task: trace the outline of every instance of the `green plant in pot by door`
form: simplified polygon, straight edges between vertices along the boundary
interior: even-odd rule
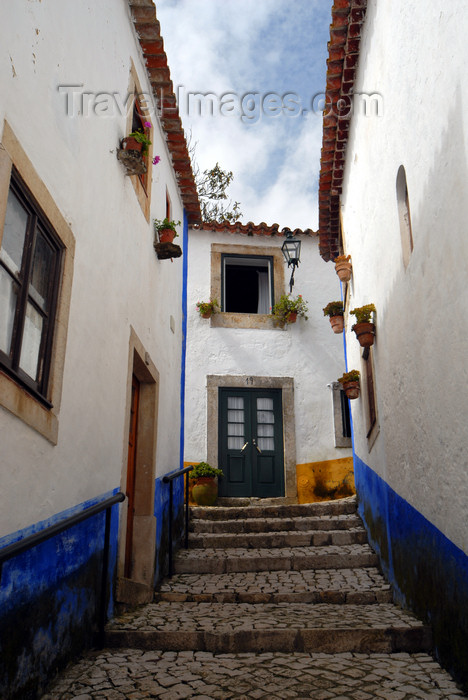
[[[352,329],[355,333],[359,342],[362,347],[369,347],[374,344],[375,330],[375,324],[371,321],[372,315],[376,310],[374,304],[368,304],[361,307],[357,307],[349,312],[356,316],[357,322],[352,327]]]
[[[343,301],[335,301],[329,303],[323,310],[324,316],[329,316],[330,323],[333,331],[335,334],[342,333],[344,326],[344,318]]]
[[[193,501],[198,505],[203,506],[214,506],[218,495],[218,483],[217,479],[223,476],[222,470],[214,467],[205,462],[201,462],[193,466],[193,470],[189,472],[191,491]]]
[[[346,395],[350,399],[355,399],[359,397],[360,391],[360,372],[357,370],[350,370],[352,371],[343,374],[338,380],[342,385]]]

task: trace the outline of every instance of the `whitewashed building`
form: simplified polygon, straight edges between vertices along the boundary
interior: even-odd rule
[[[0,558],[16,543],[51,526],[74,523],[62,533],[4,561],[0,589],[0,696],[26,698],[41,686],[49,672],[94,638],[97,610],[112,615],[114,583],[118,579],[117,600],[149,599],[164,562],[163,524],[167,509],[167,489],[161,477],[181,466],[182,442],[180,398],[185,326],[182,312],[188,223],[200,221],[199,203],[152,0],[54,1],[3,3],[0,14],[0,365]],[[117,156],[121,140],[137,127],[151,140],[144,174],[130,176]],[[180,257],[162,259],[154,249],[153,218],[178,220]],[[121,491],[128,495],[124,504],[112,506],[108,537],[110,549],[105,567],[105,512],[85,517]],[[102,583],[103,565],[109,577]]]
[[[187,306],[188,321],[185,411],[185,465],[205,460],[225,471],[218,488],[223,497],[284,498],[302,502],[353,493],[351,439],[343,436],[341,393],[336,381],[344,371],[342,334],[335,335],[322,312],[327,303],[340,298],[339,282],[333,270],[323,265],[318,255],[318,238],[311,230],[294,232],[301,241],[301,261],[296,272],[292,296],[301,295],[308,304],[308,320],[299,317],[295,324],[276,325],[270,309],[289,289],[290,274],[281,250],[285,234],[275,226],[209,222],[189,231],[188,255],[189,259]],[[211,300],[218,301],[219,311],[208,320],[200,317],[196,304]]]
[[[468,29],[467,5],[460,0],[451,3],[435,0],[430,3],[377,0],[346,0],[334,6],[330,38],[320,191],[320,252],[326,261],[341,253],[352,256],[353,276],[343,291],[346,302],[346,343],[348,368],[361,370],[361,398],[352,402],[356,484],[360,510],[400,602],[412,608],[433,625],[436,654],[458,679],[468,682],[468,490],[466,417],[468,408],[466,356],[468,352],[464,315],[468,300],[468,239],[466,233],[468,206],[466,38]],[[348,311],[369,303],[375,304],[376,343],[367,352],[360,347],[351,328],[355,318]]]

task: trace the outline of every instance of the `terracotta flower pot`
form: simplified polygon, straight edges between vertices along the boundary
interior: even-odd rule
[[[343,389],[348,399],[357,399],[360,394],[360,385],[359,381],[351,381],[343,383]]]
[[[159,239],[160,243],[172,243],[175,237],[176,232],[173,229],[169,228],[164,228],[166,229],[161,229],[159,232]]]
[[[293,311],[291,311],[286,318],[287,323],[295,323],[297,319],[297,312]]]
[[[210,319],[212,315],[212,311],[210,310],[200,314],[202,315],[200,316],[205,319]]]
[[[344,319],[343,315],[336,315],[338,316],[333,316],[329,317],[330,323],[334,333],[337,334],[342,333],[344,328]]]
[[[370,322],[362,322],[354,324],[352,328],[356,335],[359,342],[362,347],[369,347],[374,344],[375,330],[375,324]]]
[[[125,137],[122,141],[121,145],[124,150],[131,150],[141,152],[143,147],[143,144],[139,142],[133,137],[128,136],[130,137]]]
[[[342,282],[347,282],[351,279],[352,269],[352,264],[348,261],[341,261],[336,263],[335,264],[335,269],[337,274],[339,278]]]
[[[217,477],[200,477],[193,480],[194,484],[192,488],[192,496],[193,500],[197,505],[204,506],[211,506],[215,504],[218,494],[218,486]]]

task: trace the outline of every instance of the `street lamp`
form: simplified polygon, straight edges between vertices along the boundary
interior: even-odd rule
[[[292,272],[289,285],[290,287],[290,293],[292,293],[292,288],[294,285],[294,276],[295,268],[299,266],[300,259],[301,241],[293,237],[291,230],[285,229],[286,238],[282,246],[282,250],[285,260],[289,266],[292,266]]]

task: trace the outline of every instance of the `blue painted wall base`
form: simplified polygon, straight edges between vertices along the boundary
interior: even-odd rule
[[[434,639],[435,653],[440,662],[467,691],[468,687],[468,556],[449,540],[429,521],[395,492],[371,469],[358,456],[354,455],[355,484],[358,496],[358,508],[369,535],[370,542],[380,556],[384,572],[393,586],[396,602],[412,610],[422,619],[432,625]]]
[[[0,587],[0,697],[4,699],[32,700],[38,697],[53,673],[86,648],[94,644],[97,638],[105,524],[105,512],[101,512],[4,563]],[[22,531],[1,539],[0,548],[8,545],[78,513],[116,493],[118,489],[100,498],[86,502]],[[113,594],[117,549],[118,519],[118,504],[112,508],[108,575],[107,610],[109,617],[113,611]]]

